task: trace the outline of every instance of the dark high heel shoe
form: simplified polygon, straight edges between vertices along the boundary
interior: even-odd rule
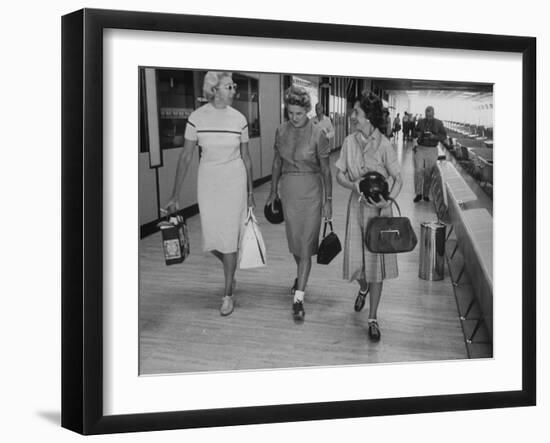
[[[376,320],[374,320],[368,322],[368,335],[371,340],[376,342],[380,340],[381,336],[379,326]]]
[[[367,291],[363,294],[359,291],[355,301],[354,308],[355,312],[360,312],[363,308],[365,304],[367,294],[369,293],[370,287],[370,285],[367,289]]]
[[[293,303],[293,307],[292,309],[293,313],[293,317],[296,322],[300,322],[304,320],[305,314],[304,306],[302,301],[297,301]]]

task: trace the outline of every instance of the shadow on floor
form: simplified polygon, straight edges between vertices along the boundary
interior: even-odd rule
[[[61,425],[61,412],[59,411],[37,411],[36,414],[39,417],[52,424],[59,426]]]

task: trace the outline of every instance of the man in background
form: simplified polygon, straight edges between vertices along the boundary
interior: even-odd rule
[[[409,132],[410,128],[409,123],[409,113],[406,111],[405,110],[402,121],[403,125],[402,124],[403,132],[403,141],[405,141],[409,139]]]
[[[317,103],[315,107],[316,116],[314,116],[311,120],[314,125],[319,125],[324,132],[329,141],[329,146],[331,151],[334,150],[334,141],[335,131],[330,118],[324,115],[324,108],[321,103]]]
[[[401,129],[401,120],[400,115],[398,112],[397,114],[393,121],[393,130],[394,140],[396,144],[398,141],[398,135]]]
[[[431,184],[432,173],[437,161],[438,155],[438,144],[446,139],[446,132],[443,123],[434,117],[434,107],[428,106],[425,111],[425,118],[419,120],[414,131],[417,138],[418,136],[417,145],[413,148],[414,152],[413,163],[414,161],[414,183],[416,196],[413,201],[417,204],[422,198],[426,201],[429,201],[429,192]]]

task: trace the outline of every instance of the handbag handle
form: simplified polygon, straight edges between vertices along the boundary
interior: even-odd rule
[[[400,218],[401,216],[401,211],[399,206],[396,200],[392,198],[389,199],[391,203],[390,206],[391,208],[391,204],[395,205],[398,211],[399,215]]]
[[[323,239],[326,235],[326,231],[327,225],[330,225],[331,232],[333,232],[333,229],[332,220],[326,219],[325,220],[323,232]]]
[[[253,212],[252,206],[248,208],[248,213],[246,219],[245,224],[248,224],[250,221],[251,220],[255,223],[257,224],[257,220]]]
[[[396,200],[390,197],[388,200],[390,201],[390,208],[392,204],[395,205],[398,211],[399,215],[400,218],[401,216],[401,211],[399,206]],[[360,194],[359,202],[362,203],[365,198],[363,195],[364,194]],[[365,204],[364,202],[363,204]]]

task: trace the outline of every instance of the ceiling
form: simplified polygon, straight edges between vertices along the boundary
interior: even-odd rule
[[[438,90],[423,90],[419,91],[389,91],[397,95],[401,94],[406,95],[411,98],[450,99],[456,98],[469,100],[477,102],[483,102],[492,101],[493,92],[482,92],[460,91]]]
[[[482,102],[492,99],[493,93],[493,85],[486,83],[460,82],[446,81],[418,80],[396,79],[377,79],[373,81],[373,85],[396,95],[406,95],[410,98],[434,98],[445,99],[456,98]]]

